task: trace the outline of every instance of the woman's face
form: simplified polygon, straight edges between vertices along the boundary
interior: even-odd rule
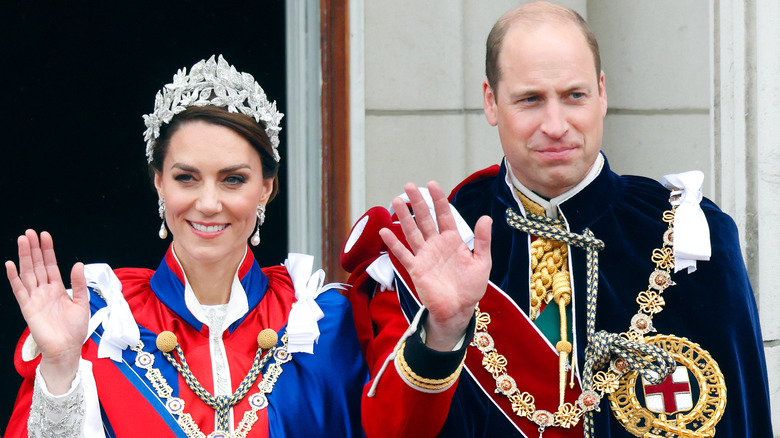
[[[165,220],[173,236],[173,243],[176,254],[184,266],[191,264],[211,264],[219,262],[238,264],[244,255],[247,240],[254,230],[256,223],[256,209],[259,204],[266,205],[273,187],[273,178],[263,179],[260,155],[247,140],[229,128],[201,121],[193,121],[180,126],[171,138],[161,171],[155,175],[155,184],[159,195],[165,199]]]

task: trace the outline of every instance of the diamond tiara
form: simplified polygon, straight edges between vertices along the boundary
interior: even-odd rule
[[[151,114],[143,115],[144,122],[147,128],[144,133],[147,161],[151,164],[154,141],[160,136],[160,127],[170,122],[174,116],[193,106],[201,106],[212,105],[226,108],[230,112],[244,114],[254,118],[257,123],[263,122],[272,146],[274,158],[278,163],[280,159],[278,151],[280,126],[280,122],[284,114],[278,111],[275,102],[269,102],[264,91],[249,73],[238,72],[235,67],[227,63],[220,54],[217,61],[213,55],[207,60],[202,60],[193,65],[188,75],[186,68],[181,69],[174,75],[172,83],[168,84],[156,94],[154,110]]]

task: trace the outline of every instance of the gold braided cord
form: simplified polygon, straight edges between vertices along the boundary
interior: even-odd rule
[[[554,299],[556,288],[568,288],[570,294],[568,271],[568,247],[565,242],[549,238],[543,235],[537,235],[536,239],[531,243],[530,256],[531,269],[532,273],[530,279],[531,295],[530,299],[531,303],[530,318],[535,321],[539,313],[543,302],[548,303]],[[546,213],[545,209],[516,189],[517,196],[526,211],[538,217],[544,217]],[[553,221],[554,226],[561,230],[565,230],[565,225],[559,221]],[[562,330],[561,339],[567,340]]]
[[[551,240],[539,237],[531,243],[531,288],[532,292],[531,301],[531,319],[535,320],[538,315],[543,301],[548,304],[555,296],[555,286],[570,288],[568,284],[568,246],[563,242]],[[559,280],[554,282],[553,280],[557,275]],[[564,274],[564,277],[557,274]]]
[[[465,354],[456,370],[451,375],[441,379],[431,379],[422,377],[415,373],[409,366],[404,357],[404,351],[406,342],[403,342],[398,351],[395,360],[402,377],[411,384],[420,388],[433,391],[441,391],[451,386],[459,377],[465,361]]]

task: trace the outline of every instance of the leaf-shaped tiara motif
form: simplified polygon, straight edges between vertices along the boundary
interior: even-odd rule
[[[269,102],[264,91],[250,73],[238,72],[235,67],[227,63],[221,55],[216,59],[213,55],[207,60],[202,60],[193,65],[188,75],[186,68],[181,69],[174,75],[172,83],[168,84],[156,94],[154,112],[143,116],[144,122],[147,128],[144,133],[147,161],[151,163],[154,142],[160,135],[160,127],[170,122],[175,115],[192,106],[201,106],[212,105],[226,108],[231,112],[244,114],[254,118],[257,123],[262,121],[273,148],[273,154],[276,161],[281,161],[278,151],[280,126],[280,122],[284,114],[279,112],[276,107],[276,102]]]

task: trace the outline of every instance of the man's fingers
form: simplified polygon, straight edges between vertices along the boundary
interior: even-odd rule
[[[382,228],[379,232],[381,238],[392,254],[401,262],[403,266],[409,270],[413,261],[414,257],[410,251],[404,246],[393,232],[386,228]]]
[[[453,215],[452,214],[450,204],[446,194],[437,181],[430,181],[427,186],[433,200],[436,217],[436,221],[438,224],[439,232],[447,230],[452,230],[457,231],[457,226]]]
[[[474,255],[481,260],[488,263],[488,267],[492,265],[491,252],[492,219],[487,216],[482,216],[475,225],[474,232]]]
[[[393,200],[392,204],[397,216],[406,239],[412,249],[416,252],[425,243],[425,239],[419,229],[416,221],[409,211],[406,204],[402,199],[397,197]]]
[[[414,214],[414,218],[421,233],[424,239],[427,239],[439,233],[434,218],[430,215],[429,206],[419,189],[412,183],[405,184],[405,191],[410,200]]]

